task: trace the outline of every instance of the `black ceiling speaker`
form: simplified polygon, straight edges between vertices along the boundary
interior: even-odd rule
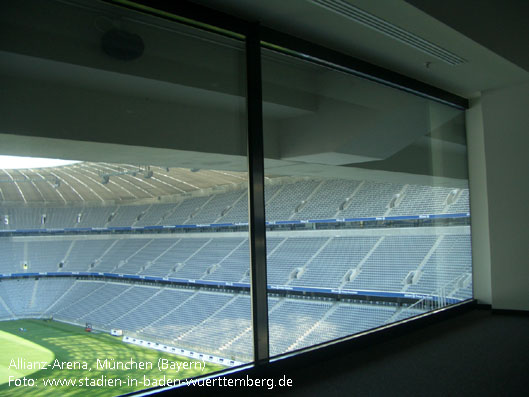
[[[111,29],[104,34],[101,39],[101,46],[103,51],[110,56],[117,59],[130,61],[139,58],[143,54],[145,46],[143,40],[139,35],[122,30],[116,29]]]

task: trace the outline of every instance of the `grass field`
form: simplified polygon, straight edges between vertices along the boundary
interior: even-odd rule
[[[113,396],[150,387],[164,379],[184,379],[220,370],[225,367],[215,364],[196,362],[189,358],[176,356],[141,347],[122,343],[121,339],[102,333],[86,333],[83,328],[52,321],[36,320],[17,320],[0,323],[0,396]],[[105,359],[109,364],[118,363],[125,364],[119,369],[106,369],[101,367]],[[165,359],[166,368],[159,369],[158,362]],[[40,369],[34,363],[39,361],[41,368],[47,364],[46,369]],[[145,368],[141,369],[141,364],[131,364],[131,362],[144,363]],[[14,379],[18,379],[20,386],[15,384]],[[51,383],[63,381],[63,385]],[[21,327],[27,331],[20,331]]]

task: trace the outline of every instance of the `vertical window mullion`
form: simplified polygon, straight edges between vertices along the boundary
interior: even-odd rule
[[[269,340],[268,317],[267,285],[266,250],[264,183],[263,119],[262,106],[261,52],[259,34],[259,24],[250,24],[246,38],[247,95],[248,129],[248,166],[249,200],[250,266],[252,319],[253,329],[254,359],[256,363],[266,362],[269,357]]]

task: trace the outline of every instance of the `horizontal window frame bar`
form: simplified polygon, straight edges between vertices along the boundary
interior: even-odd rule
[[[263,48],[287,54],[295,57],[338,70],[387,86],[438,102],[462,110],[469,109],[469,101],[465,98],[404,75],[345,54],[311,42],[263,26],[261,34]]]
[[[265,26],[260,25],[261,47],[297,57],[304,60],[341,71],[349,74],[441,103],[464,111],[470,107],[468,99],[410,77],[370,63],[346,54]],[[106,2],[182,23],[223,35],[243,40],[251,30],[254,23],[259,21],[251,21],[237,17],[185,0],[180,0],[168,3],[163,0],[101,0]]]
[[[249,24],[243,20],[213,9],[185,0],[180,0],[168,2],[164,0],[140,0],[136,1],[128,0],[100,0],[104,2],[126,8],[179,23],[240,40],[244,40],[249,28]]]

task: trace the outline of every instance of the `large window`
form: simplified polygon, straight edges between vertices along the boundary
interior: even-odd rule
[[[246,77],[244,41],[94,1],[81,2],[25,1],[2,6],[1,155],[10,155],[0,167],[0,321],[0,393],[29,393],[29,388],[16,388],[24,376],[38,387],[39,395],[56,395],[58,388],[44,384],[64,379],[81,385],[61,388],[60,394],[117,395],[233,367],[253,360],[253,346],[243,336],[252,334],[249,274]],[[69,164],[58,163],[36,164],[35,157],[76,160]],[[73,368],[63,368],[55,362],[81,363]],[[25,364],[37,360],[46,370]]]
[[[95,392],[110,396],[154,386],[174,385],[187,379],[357,334],[472,298],[469,200],[464,115],[460,108],[362,77],[346,67],[296,51],[270,39],[256,40],[256,28],[240,21],[236,33],[212,25],[212,16],[205,21],[144,8],[134,12],[135,3],[79,0],[29,0],[2,4],[0,46],[0,307],[0,392],[25,394],[35,383],[41,395],[55,395],[58,382],[83,382],[74,386],[61,386],[61,393]],[[66,163],[36,163],[36,158],[70,160]]]
[[[301,59],[263,49],[263,84],[265,168],[265,187],[269,297],[270,353],[275,355],[378,327],[472,297],[469,209],[464,121],[462,111]]]

